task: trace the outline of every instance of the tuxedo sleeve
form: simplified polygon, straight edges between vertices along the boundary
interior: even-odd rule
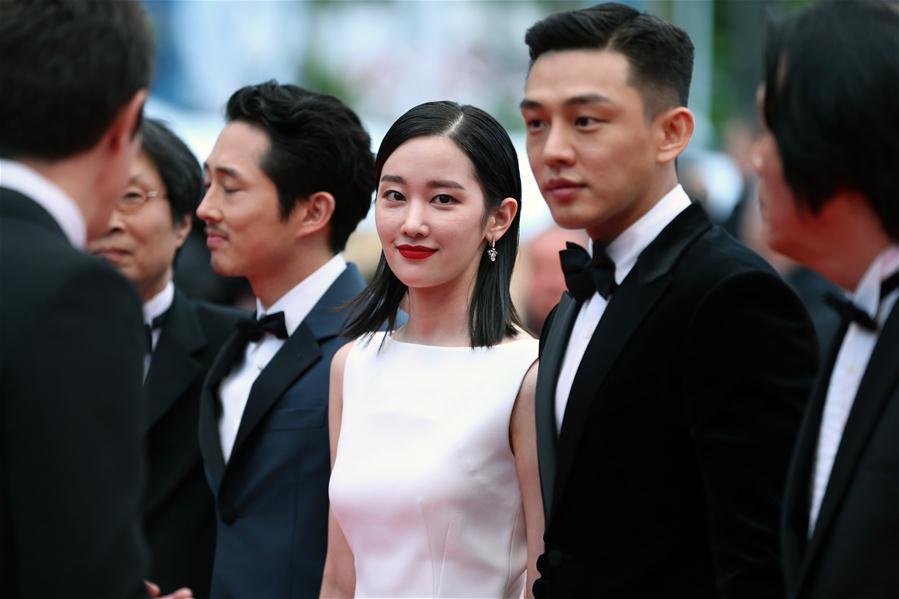
[[[799,423],[817,369],[817,344],[809,317],[795,294],[773,273],[756,271],[731,276],[715,286],[697,306],[686,344],[682,367],[691,433],[705,495],[708,529],[719,597],[753,599],[783,597],[784,588],[779,549],[778,523],[787,469]]]
[[[139,301],[128,282],[103,264],[81,263],[45,304],[35,307],[41,315],[20,345],[5,388],[12,390],[4,417],[9,507],[14,515],[13,550],[20,597],[87,596],[117,598],[143,596],[144,550],[139,524],[143,403],[141,387],[143,344]]]

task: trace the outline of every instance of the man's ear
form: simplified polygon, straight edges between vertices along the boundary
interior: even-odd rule
[[[296,231],[298,236],[304,236],[322,230],[328,226],[333,215],[336,203],[332,193],[322,191],[311,194],[306,200],[299,203],[291,214],[290,218],[295,218]]]
[[[488,220],[488,226],[486,236],[488,243],[499,241],[511,225],[518,211],[518,203],[514,198],[508,197],[503,200],[498,208],[492,212]]]
[[[191,214],[184,214],[180,219],[175,221],[174,231],[176,238],[176,247],[180,249],[190,232],[192,227]]]
[[[658,163],[669,163],[676,159],[686,148],[694,132],[695,122],[692,113],[685,107],[681,106],[664,111],[656,117],[654,125],[656,129],[656,151]]]
[[[115,154],[134,146],[133,142],[138,133],[137,128],[139,126],[147,96],[147,90],[143,89],[135,93],[132,97],[120,110],[107,129],[106,142],[111,153]]]

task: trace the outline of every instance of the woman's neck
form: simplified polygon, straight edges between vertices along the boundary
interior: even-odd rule
[[[410,288],[405,308],[409,316],[408,321],[397,334],[396,339],[406,342],[442,346],[467,346],[471,344],[468,313],[472,282],[462,285],[446,285],[430,288]]]

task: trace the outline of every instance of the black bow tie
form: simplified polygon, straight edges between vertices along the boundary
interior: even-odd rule
[[[236,322],[237,330],[249,341],[258,342],[267,333],[271,334],[280,339],[286,339],[288,335],[283,311],[264,316],[259,319],[251,318]]]
[[[594,254],[592,258],[584,248],[574,243],[566,242],[566,249],[560,251],[560,261],[568,290],[576,300],[582,302],[598,292],[603,298],[608,299],[618,286],[615,280],[615,263],[608,255],[601,244],[594,242]]]
[[[884,298],[899,287],[899,270],[890,276],[883,280],[882,279],[880,290],[880,301],[883,301]]]
[[[844,323],[856,323],[862,328],[869,331],[877,331],[879,327],[877,322],[865,311],[850,300],[834,293],[826,293],[823,300],[834,309]]]
[[[153,351],[153,331],[161,327],[164,323],[168,313],[168,311],[166,311],[152,319],[151,324],[144,324],[146,343],[146,352],[149,353]]]
[[[845,323],[849,323],[854,322],[864,329],[870,331],[874,332],[878,331],[879,327],[877,322],[873,317],[850,300],[834,293],[827,293],[824,298],[825,302],[835,309]],[[880,288],[880,301],[899,287],[899,271],[882,281]]]

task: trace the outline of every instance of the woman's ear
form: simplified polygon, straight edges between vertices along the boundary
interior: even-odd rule
[[[488,225],[486,235],[488,243],[491,241],[496,242],[502,237],[511,225],[518,211],[518,203],[514,198],[508,197],[503,200],[498,208],[492,212],[488,220]]]
[[[695,125],[693,114],[685,107],[680,106],[663,112],[656,118],[657,136],[657,163],[667,163],[676,159],[688,145],[694,131]]]

